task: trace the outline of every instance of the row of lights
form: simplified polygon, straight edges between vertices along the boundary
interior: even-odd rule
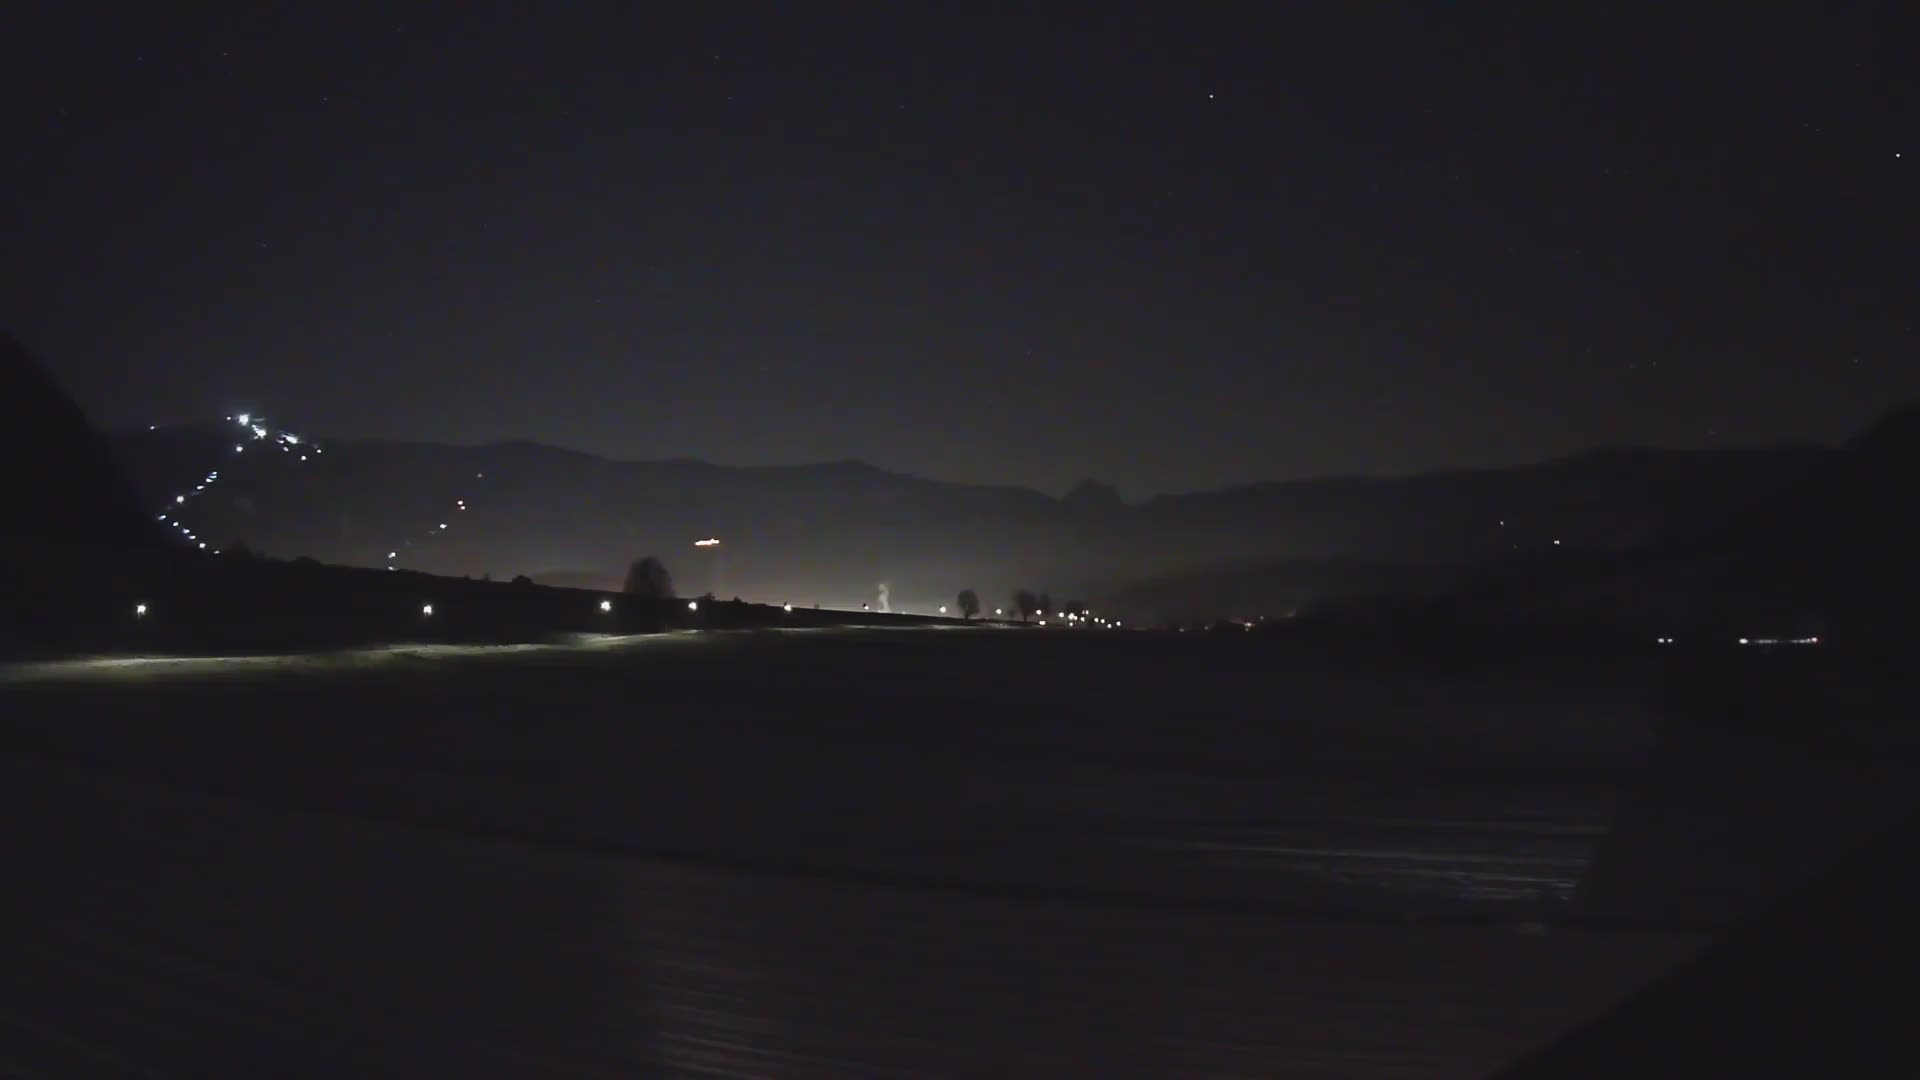
[[[1755,638],[1741,637],[1736,640],[1739,646],[1819,645],[1821,640],[1817,635],[1797,638]],[[1675,645],[1677,639],[1669,636],[1656,637],[1656,643],[1663,646]]]
[[[225,418],[251,434],[253,442],[265,442],[303,463],[325,450],[320,444],[307,439],[294,432],[271,425],[263,418],[247,412]],[[187,499],[203,493],[219,479],[219,470],[213,470],[192,491],[176,494],[174,501],[176,506],[184,505]],[[163,513],[160,519],[178,528],[189,541],[197,543],[200,549],[206,549],[206,543],[175,518]],[[387,569],[396,569],[400,548],[393,548],[387,555]],[[456,513],[466,511],[468,507],[464,498],[455,498],[453,508]],[[441,521],[430,533],[439,534],[450,530],[450,524]],[[234,444],[234,453],[244,453],[248,444],[244,441]],[[399,547],[411,547],[414,543],[409,539]],[[485,479],[484,472],[476,473],[476,479]]]
[[[301,463],[307,461],[309,456],[321,454],[324,450],[319,444],[308,442],[293,432],[272,427],[253,414],[243,413],[224,419],[236,423],[252,435],[254,441],[268,441],[283,452],[296,456]],[[180,509],[191,499],[206,493],[220,478],[220,472],[216,469],[211,471],[191,490],[178,493],[173,498],[173,509],[158,515],[158,520],[177,530],[200,550],[207,550],[208,544],[179,519]],[[235,453],[245,452],[246,443],[235,443]],[[149,431],[157,430],[157,425],[149,425]]]
[[[399,569],[395,564],[401,549],[415,546],[412,540],[406,540],[397,548],[389,550],[386,557],[386,569],[391,570]],[[428,530],[429,537],[442,535],[450,530],[450,524],[446,522],[438,522],[434,528]],[[457,496],[453,501],[453,509],[456,515],[469,509],[465,499]],[[475,476],[476,480],[485,480],[485,472],[476,472]]]

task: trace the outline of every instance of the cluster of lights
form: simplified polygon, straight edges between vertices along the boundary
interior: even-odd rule
[[[1816,645],[1820,644],[1820,638],[1816,636],[1793,638],[1757,638],[1751,639],[1744,637],[1738,639],[1738,644],[1744,646],[1752,645],[1765,646],[1794,645]]]
[[[293,432],[273,427],[251,413],[225,417],[246,431],[255,442],[264,442],[298,458],[300,462],[308,461],[309,454],[317,455],[323,452],[319,445],[305,440]],[[220,477],[219,469],[209,471],[191,490],[176,493],[171,509],[158,515],[158,520],[179,532],[188,542],[197,545],[198,550],[207,550],[208,544],[179,518],[189,500],[203,495],[217,483]],[[245,452],[245,442],[235,444],[235,453]],[[150,425],[149,430],[155,430],[156,426]]]
[[[1675,643],[1675,639],[1672,637],[1663,636],[1656,639],[1656,643],[1660,645],[1671,645]]]
[[[1064,621],[1070,628],[1079,628],[1096,627],[1106,629],[1117,629],[1123,625],[1120,621],[1092,615],[1087,609],[1077,612],[1054,612],[1055,620]],[[1047,625],[1047,619],[1041,618],[1038,625]],[[995,615],[1002,615],[1002,609],[995,608]]]

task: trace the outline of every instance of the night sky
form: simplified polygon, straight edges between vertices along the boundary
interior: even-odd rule
[[[904,5],[490,5],[254,5],[188,15],[49,4],[6,20],[4,274],[0,319],[40,354],[103,426],[180,422],[251,408],[318,435],[478,442],[523,436],[609,455],[766,464],[853,457],[938,478],[1062,488],[1091,475],[1136,496],[1263,479],[1524,462],[1607,442],[1705,446],[1844,436],[1920,386],[1920,84],[1909,5],[1835,1],[1792,16],[1740,6],[1679,18],[1666,5],[1574,15],[1571,5],[1321,4],[1053,8]]]

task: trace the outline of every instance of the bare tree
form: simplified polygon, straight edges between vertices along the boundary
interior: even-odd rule
[[[964,619],[971,619],[979,614],[981,610],[980,600],[974,589],[964,589],[958,594],[957,601],[958,607]]]
[[[676,595],[670,574],[659,559],[653,556],[646,556],[633,562],[629,568],[622,592],[630,596],[652,599],[671,599]]]
[[[1027,621],[1035,615],[1044,610],[1039,596],[1029,589],[1021,589],[1016,591],[1013,597],[1013,606],[1023,622]]]

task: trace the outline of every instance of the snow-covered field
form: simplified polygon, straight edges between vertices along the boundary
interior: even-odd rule
[[[1664,814],[1674,792],[1782,790],[1749,752],[1714,755],[1712,776],[1660,749],[1645,671],[1375,671],[1259,648],[1138,638],[920,630],[666,635],[524,647],[411,646],[289,657],[87,659],[0,670],[9,839],[25,867],[8,918],[47,932],[0,961],[0,1030],[56,1063],[102,1054],[158,1066],[279,1060],[276,1047],[333,1039],[310,1072],[399,1058],[498,1073],[630,1073],[637,1062],[736,1076],[879,1072],[1403,1076],[1475,1076],[1595,1012],[1699,949],[1715,913],[1666,905],[1658,882],[1630,873],[1589,911],[1593,860],[1678,875],[1680,865],[1654,841],[1685,832]],[[1880,782],[1821,775],[1794,790],[1806,822],[1791,844],[1804,871],[1898,797],[1837,799]],[[1707,836],[1726,819],[1697,813]]]

